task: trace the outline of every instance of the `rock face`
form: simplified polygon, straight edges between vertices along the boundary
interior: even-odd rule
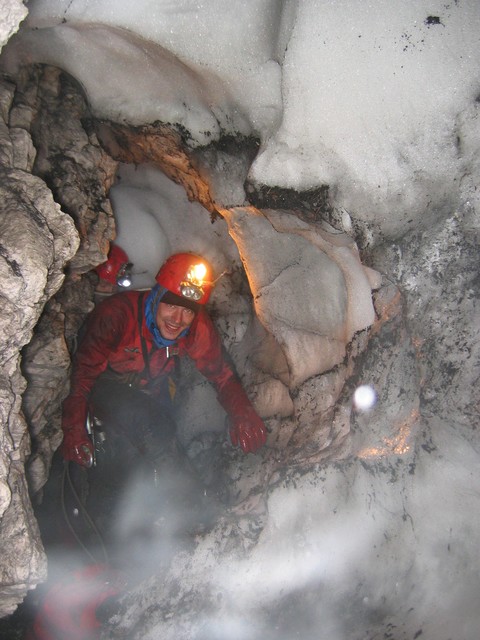
[[[476,423],[480,406],[477,391],[480,372],[479,335],[480,320],[479,299],[480,290],[478,256],[480,225],[476,189],[472,188],[464,204],[455,211],[438,220],[427,229],[421,229],[404,237],[401,242],[393,243],[371,256],[394,280],[401,281],[408,308],[408,322],[417,352],[422,393],[422,405],[426,414],[437,414],[466,428],[466,432],[473,436],[472,427]]]
[[[77,235],[72,221],[54,201],[50,191],[42,180],[31,173],[35,153],[28,130],[15,126],[9,128],[9,116],[14,97],[14,87],[2,82],[1,191],[0,219],[1,235],[1,268],[0,277],[3,304],[1,330],[2,339],[0,388],[2,397],[1,496],[0,502],[2,553],[2,615],[11,612],[29,587],[45,577],[46,563],[28,496],[24,465],[30,450],[30,440],[21,408],[21,396],[25,389],[25,382],[20,370],[20,350],[29,343],[44,306],[62,284],[64,264],[74,255],[78,245]]]
[[[2,19],[0,27],[0,47],[7,43],[12,34],[16,32],[22,19],[24,19],[27,14],[27,10],[21,0],[2,0],[0,4]]]
[[[381,276],[362,266],[355,243],[346,235],[300,221],[291,213],[267,210],[263,213],[252,208],[241,210],[237,208],[224,213],[229,225],[230,233],[235,240],[245,265],[254,299],[256,314],[263,325],[281,347],[286,368],[282,379],[292,391],[308,379],[331,369],[344,360],[347,345],[356,333],[372,325],[375,317],[371,294],[372,287],[380,288]],[[271,354],[265,354],[266,360],[275,361]],[[300,317],[297,308],[299,300],[302,304]],[[273,405],[271,415],[278,413]],[[264,370],[269,368],[265,362]]]
[[[117,164],[92,144],[80,123],[82,104],[79,91],[69,92],[67,81],[62,82],[58,71],[43,74],[38,70],[18,81],[17,86],[1,82],[1,139],[0,143],[1,173],[1,264],[0,275],[3,306],[1,325],[2,398],[1,521],[2,558],[2,616],[11,613],[28,589],[46,578],[46,562],[27,488],[25,466],[28,459],[29,490],[36,495],[47,479],[53,453],[60,443],[60,403],[67,393],[71,350],[79,327],[92,304],[93,287],[82,285],[81,274],[105,259],[108,243],[113,235],[113,218],[105,195]],[[80,233],[82,245],[72,217],[81,220]],[[62,125],[51,122],[63,111]],[[70,261],[70,271],[65,284],[64,268]],[[55,157],[63,165],[62,173],[55,167]],[[62,101],[73,101],[68,107],[58,108]],[[53,298],[63,284],[59,298]],[[56,108],[45,108],[57,101]],[[40,114],[38,110],[40,102],[44,105]],[[38,154],[32,139],[36,139]]]
[[[31,74],[18,80],[16,105],[10,116],[10,120],[24,127],[30,126],[37,153],[33,169],[48,185],[55,199],[72,218],[80,237],[78,250],[69,262],[67,277],[59,294],[46,305],[33,340],[23,351],[23,369],[28,382],[23,404],[33,439],[33,450],[28,463],[31,489],[35,495],[46,481],[53,453],[61,442],[60,425],[61,403],[67,392],[71,356],[79,329],[86,315],[93,306],[93,283],[82,275],[105,260],[110,241],[115,235],[113,216],[107,194],[113,179],[117,163],[101,150],[93,132],[88,133],[87,107],[75,83],[54,68],[38,68]]]

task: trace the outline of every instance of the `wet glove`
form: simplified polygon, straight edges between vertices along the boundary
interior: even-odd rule
[[[238,379],[233,376],[222,385],[218,395],[218,399],[230,418],[230,438],[233,446],[240,446],[245,453],[254,452],[265,444],[267,432],[264,423],[253,407],[245,391],[242,387]]]
[[[94,454],[92,442],[86,430],[87,406],[85,399],[82,396],[70,394],[65,400],[63,404],[62,421],[62,428],[64,436],[60,449],[61,454],[66,461],[71,461],[81,466],[88,468],[93,467]]]
[[[68,428],[64,427],[64,438],[60,450],[63,457],[66,461],[71,461],[84,467],[89,468],[93,466],[93,445],[84,427],[80,427]]]
[[[266,428],[262,420],[251,407],[246,407],[244,415],[238,415],[233,417],[230,429],[230,438],[233,446],[240,446],[245,453],[254,452],[265,444],[266,440]]]

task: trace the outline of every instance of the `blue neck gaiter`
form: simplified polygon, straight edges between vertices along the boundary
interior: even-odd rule
[[[156,284],[147,296],[145,306],[145,312],[146,324],[154,339],[155,344],[160,348],[170,346],[176,343],[176,340],[169,340],[164,338],[161,334],[156,323],[156,317],[159,305],[163,297],[167,291],[167,289]],[[178,337],[183,337],[188,334],[189,328],[186,328]]]

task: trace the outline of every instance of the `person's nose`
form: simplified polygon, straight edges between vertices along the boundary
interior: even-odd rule
[[[181,307],[174,309],[172,316],[171,317],[171,318],[174,323],[178,325],[182,323],[183,317],[183,311]]]

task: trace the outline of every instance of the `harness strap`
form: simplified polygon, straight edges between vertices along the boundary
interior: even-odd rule
[[[143,335],[142,328],[142,320],[143,304],[145,293],[142,293],[138,298],[138,309],[137,318],[138,322],[139,334],[141,342],[142,352],[145,366],[144,370],[147,374],[148,380],[151,381],[152,377],[150,367],[150,355],[148,352],[145,339]],[[154,341],[152,348],[151,353],[157,348]]]

